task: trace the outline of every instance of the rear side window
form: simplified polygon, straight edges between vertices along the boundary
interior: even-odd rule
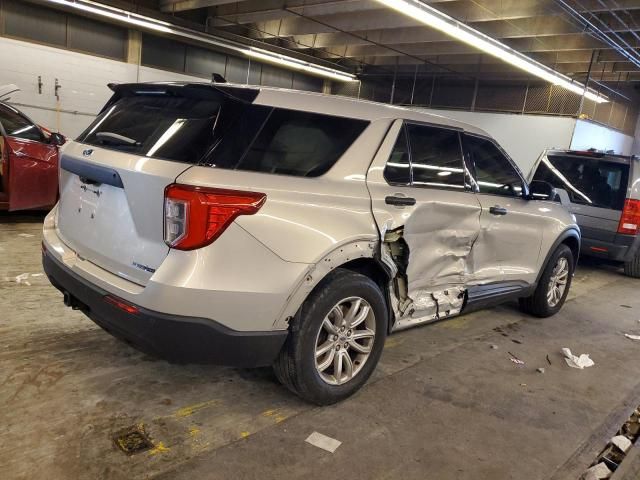
[[[523,189],[523,181],[517,170],[511,163],[505,154],[490,140],[472,136],[465,135],[465,148],[473,166],[475,179],[479,189],[479,193],[507,196],[521,196]]]
[[[308,177],[313,177],[321,175],[328,171],[365,129],[369,122],[353,119],[299,111],[281,109],[275,108],[243,156],[235,159],[228,156],[216,160],[215,151],[211,163],[218,167]]]
[[[458,131],[418,125],[410,124],[407,126],[411,151],[412,185],[417,186],[446,187],[464,189],[464,175],[462,153]]]
[[[26,118],[10,109],[0,106],[0,123],[8,136],[23,139],[37,141],[44,141],[43,135],[38,127],[26,119]]]
[[[621,163],[607,161],[595,158],[573,156],[567,155],[550,155],[541,162],[536,171],[534,179],[548,182],[555,187],[566,190],[572,203],[616,210],[623,210],[627,189],[629,173],[629,165]]]
[[[459,133],[453,130],[415,124],[405,124],[400,132],[395,145],[385,167],[384,178],[388,183],[396,185],[409,185],[419,187],[427,187],[465,189],[465,175]]]

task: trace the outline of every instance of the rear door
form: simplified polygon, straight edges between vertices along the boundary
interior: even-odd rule
[[[237,102],[221,94],[209,86],[184,88],[164,85],[121,86],[92,125],[80,137],[80,142],[70,142],[61,159],[60,187],[61,191],[57,226],[60,237],[80,256],[117,275],[144,286],[170,251],[164,241],[164,190],[183,172],[200,161],[216,142],[219,127],[224,123],[223,112],[232,111]]]
[[[476,272],[497,273],[496,277],[502,281],[521,283],[533,283],[536,279],[543,233],[548,219],[541,212],[538,203],[524,198],[526,185],[521,174],[508,157],[491,139],[465,134],[464,139],[465,154],[472,170],[478,199],[482,207],[480,236],[474,259],[474,268]]]
[[[0,105],[0,128],[4,141],[5,157],[6,165],[3,165],[3,176],[9,176],[6,185],[10,210],[18,210],[49,207],[55,203],[57,192],[57,171],[58,151],[57,147],[48,143],[40,128],[24,116],[14,109],[4,105]]]
[[[414,323],[457,313],[461,307],[464,296],[465,285],[475,277],[470,265],[473,246],[479,234],[481,208],[467,182],[458,130],[428,125],[398,121],[394,124],[368,172],[367,183],[371,194],[374,216],[383,237],[383,259],[394,262],[399,271],[396,278],[394,307],[401,318],[396,328]]]

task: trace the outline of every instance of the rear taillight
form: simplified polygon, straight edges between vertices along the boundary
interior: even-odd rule
[[[637,234],[640,226],[640,200],[630,199],[626,199],[625,202],[623,211],[619,222],[618,233],[623,234],[628,234],[633,235]]]
[[[165,224],[164,231],[165,243],[172,248],[183,250],[190,250],[200,248],[213,242],[238,216],[255,214],[262,206],[266,199],[266,195],[262,193],[240,191],[173,184],[165,188]]]

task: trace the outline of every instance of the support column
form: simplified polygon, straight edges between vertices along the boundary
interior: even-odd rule
[[[126,62],[133,64],[140,65],[141,61],[142,47],[142,35],[140,31],[133,30],[129,29],[128,32],[128,38],[126,56]]]

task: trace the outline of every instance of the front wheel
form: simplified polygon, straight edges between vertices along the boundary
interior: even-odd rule
[[[568,246],[563,244],[559,246],[550,259],[543,273],[540,278],[535,292],[529,297],[520,299],[520,306],[523,311],[542,318],[552,316],[560,310],[565,302],[570,288],[574,270],[574,259],[572,251]]]
[[[374,370],[382,353],[387,327],[387,310],[383,294],[377,284],[366,276],[343,269],[337,269],[315,289],[302,306],[291,327],[291,332],[274,366],[274,370],[280,382],[305,400],[321,405],[328,405],[345,399],[362,387]]]

